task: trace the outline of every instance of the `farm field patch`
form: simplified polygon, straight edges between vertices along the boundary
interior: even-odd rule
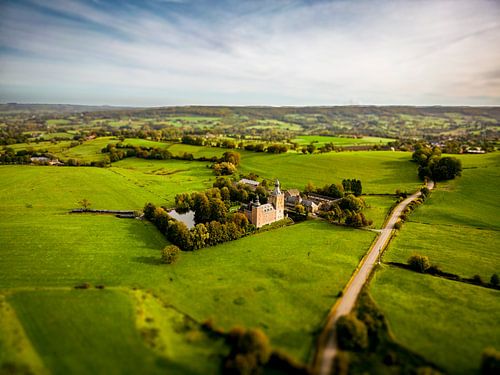
[[[370,286],[370,291],[388,320],[390,328],[398,341],[453,374],[477,374],[480,364],[482,351],[488,346],[499,347],[498,323],[500,306],[500,291],[493,290],[385,266],[375,274]]]

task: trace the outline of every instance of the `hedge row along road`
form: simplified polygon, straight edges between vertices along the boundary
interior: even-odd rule
[[[327,322],[323,331],[320,337],[314,365],[315,373],[322,375],[326,375],[331,374],[333,362],[338,350],[336,338],[335,328],[337,320],[342,316],[350,313],[354,307],[361,290],[378,261],[379,257],[387,245],[391,237],[395,225],[405,208],[413,201],[420,197],[422,192],[418,191],[398,204],[393,210],[385,225],[382,229],[380,234],[360,263],[344,290],[342,296],[332,308],[327,318]],[[427,186],[431,191],[434,187],[434,181],[428,181]]]

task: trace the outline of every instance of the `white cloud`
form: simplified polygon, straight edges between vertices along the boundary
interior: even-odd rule
[[[209,104],[340,104],[353,102],[371,104],[500,104],[500,81],[487,77],[497,70],[500,57],[500,7],[490,1],[346,2],[324,2],[311,5],[295,2],[255,6],[232,5],[226,8],[205,9],[204,17],[175,12],[164,15],[143,9],[133,11],[124,9],[112,15],[86,2],[55,0],[38,4],[71,16],[66,18],[40,11],[40,7],[12,6],[0,25],[0,42],[3,47],[21,50],[22,54],[0,53],[0,87],[19,87],[15,91],[19,96],[25,87],[37,87],[31,93],[43,97],[29,98],[30,90],[24,90],[26,101],[62,101],[70,90],[85,92],[80,102],[92,102],[92,92],[108,104],[136,104],[123,101],[142,93],[150,105],[188,103]],[[2,100],[21,100],[7,97],[11,92],[0,92]]]

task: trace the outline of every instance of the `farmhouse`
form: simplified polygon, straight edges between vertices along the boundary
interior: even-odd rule
[[[243,184],[249,186],[251,190],[255,190],[259,185],[260,184],[259,182],[254,180],[244,178],[240,180],[239,179],[238,184]]]
[[[258,196],[256,197],[255,201],[250,203],[244,210],[244,212],[250,222],[258,228],[263,226],[280,220],[284,218],[284,195],[280,189],[280,184],[278,180],[276,180],[274,189],[268,199],[268,204],[260,204]]]
[[[285,192],[285,198],[287,203],[295,204],[300,203],[302,199],[301,198],[300,193],[298,189],[291,189]]]

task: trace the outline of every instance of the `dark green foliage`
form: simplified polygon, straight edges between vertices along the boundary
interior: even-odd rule
[[[461,175],[462,167],[461,162],[459,159],[452,157],[444,157],[440,159],[435,163],[431,164],[430,169],[431,167],[432,178],[436,180],[436,181],[449,180]]]
[[[492,348],[487,348],[482,352],[481,370],[481,374],[486,375],[498,375],[500,372],[500,352]]]
[[[355,314],[352,313],[341,317],[337,320],[336,330],[337,338],[340,349],[347,350],[358,351],[366,349],[368,346],[368,332],[365,323],[358,319]]]
[[[237,152],[232,151],[228,151],[223,154],[222,159],[223,161],[228,162],[234,165],[234,166],[238,166],[240,163],[241,155]]]
[[[371,225],[373,222],[372,220],[368,220],[362,212],[357,212],[359,213],[352,213],[345,218],[345,224],[349,226],[356,227],[363,227]]]
[[[161,259],[162,263],[167,264],[173,264],[177,261],[180,251],[180,250],[177,246],[173,245],[169,245],[165,247],[164,247],[161,252]]]
[[[411,269],[417,272],[424,273],[429,269],[431,265],[427,256],[423,256],[418,254],[415,254],[410,257],[407,262]]]
[[[362,185],[360,180],[354,179],[344,179],[342,182],[343,187],[345,193],[351,193],[355,195],[356,196],[360,196],[362,193]]]
[[[231,350],[224,364],[223,373],[228,374],[259,374],[263,371],[263,366],[268,362],[271,354],[271,349],[269,340],[265,334],[259,329],[247,329],[236,327],[231,330],[227,336],[227,342],[230,346]]]
[[[498,274],[493,274],[490,279],[490,284],[494,286],[498,286],[499,284],[499,278]]]
[[[342,198],[339,203],[340,208],[344,210],[348,210],[354,212],[360,212],[364,207],[365,209],[365,203],[363,199],[362,198],[358,198],[351,194]]]
[[[472,281],[476,284],[481,285],[483,284],[483,280],[482,280],[481,276],[476,274],[472,277]]]

